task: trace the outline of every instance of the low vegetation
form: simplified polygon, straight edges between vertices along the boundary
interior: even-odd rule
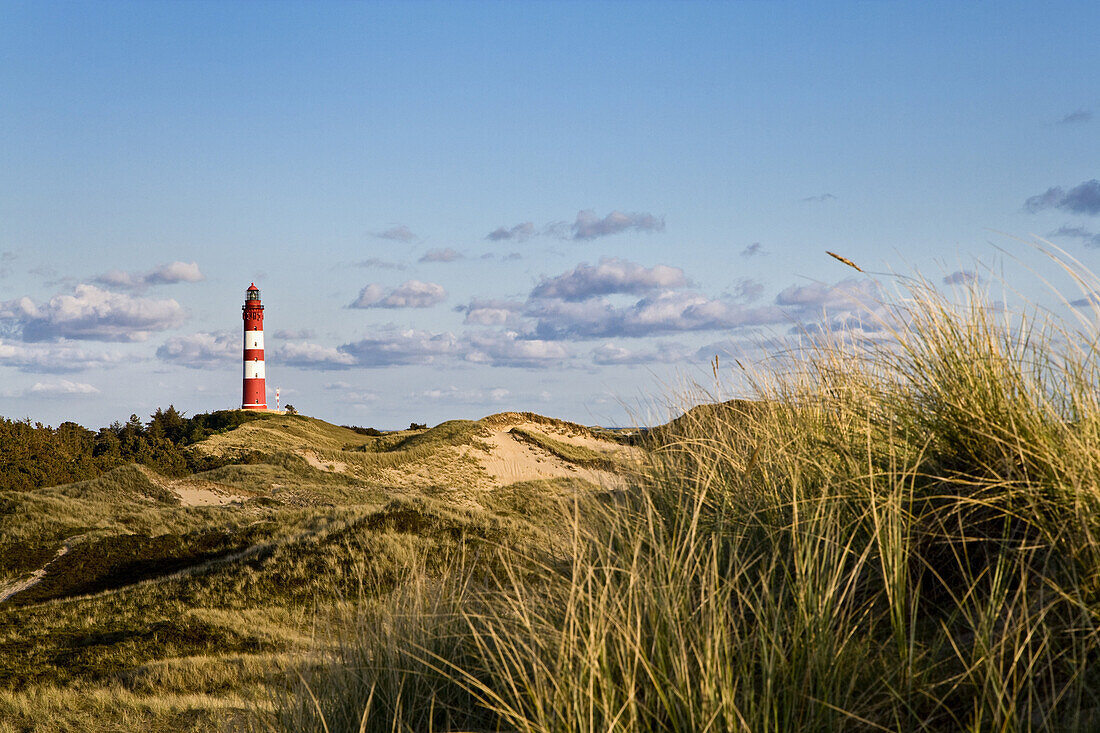
[[[367,604],[334,632],[338,641],[261,722],[271,730],[497,730],[541,731],[860,730],[1094,730],[1100,727],[1100,541],[1100,369],[1093,347],[1097,334],[1077,332],[1039,314],[1008,319],[974,291],[958,302],[915,280],[907,297],[887,309],[871,338],[849,333],[814,338],[806,351],[758,378],[755,399],[692,410],[668,430],[655,432],[648,471],[627,490],[576,507],[567,545],[548,556],[503,549],[493,574],[417,575],[382,603]]]
[[[1097,730],[1100,718],[1100,374],[1093,330],[1075,331],[1038,312],[1009,317],[974,291],[951,298],[918,279],[895,305],[880,308],[876,328],[806,337],[808,347],[756,376],[752,400],[721,401],[700,393],[677,420],[635,436],[589,429],[522,412],[392,432],[337,426],[299,415],[264,416],[234,425],[203,417],[204,438],[162,411],[147,425],[120,426],[118,453],[96,453],[97,432],[5,422],[26,467],[0,497],[0,731],[70,730],[463,731]],[[493,452],[558,472],[495,483],[479,461]],[[233,499],[219,506],[187,505],[180,486],[203,486]],[[586,479],[613,468],[625,478],[599,487]],[[59,458],[35,474],[34,457],[52,449]]]
[[[159,444],[179,461],[138,461],[145,451],[123,448],[109,461],[95,454],[96,433],[73,425],[57,429],[13,422],[23,444],[37,441],[35,451],[4,451],[9,466],[34,467],[39,455],[83,456],[91,461],[56,461],[35,482],[49,484],[51,475],[81,479],[56,485],[28,485],[0,489],[0,731],[195,730],[242,727],[293,681],[317,665],[310,652],[333,648],[322,630],[337,627],[363,606],[385,604],[410,583],[439,582],[453,574],[484,578],[499,573],[499,548],[544,555],[549,545],[562,548],[570,498],[599,490],[584,480],[566,475],[511,485],[491,482],[473,457],[488,456],[490,427],[481,421],[451,421],[432,428],[392,432],[342,428],[305,416],[247,414],[183,418],[172,407],[143,424],[135,417],[122,430],[121,446]],[[65,448],[72,435],[82,436],[79,451]],[[189,492],[217,502],[199,506]],[[211,433],[199,440],[195,425]],[[116,465],[122,455],[136,459]]]

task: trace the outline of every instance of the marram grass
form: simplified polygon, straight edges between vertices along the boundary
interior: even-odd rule
[[[575,507],[569,550],[555,557],[503,553],[495,575],[415,583],[383,603],[366,604],[340,637],[340,645],[263,717],[262,725],[276,729],[344,731],[506,730],[511,731],[952,731],[1095,730],[1100,728],[1100,381],[1092,331],[1074,331],[1039,312],[1012,318],[974,291],[952,299],[917,279],[894,304],[879,308],[873,339],[841,334],[811,339],[811,345],[778,368],[757,377],[754,399],[691,411],[658,437],[647,473],[612,499]]]

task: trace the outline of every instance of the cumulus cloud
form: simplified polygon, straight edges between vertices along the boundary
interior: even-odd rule
[[[492,300],[473,299],[468,305],[455,307],[455,312],[465,312],[465,323],[473,325],[490,326],[502,326],[510,324],[514,324],[524,309],[524,304],[516,301]]]
[[[355,358],[357,365],[367,367],[378,367],[402,365],[426,365],[437,364],[459,355],[462,350],[458,339],[451,332],[433,333],[416,330],[407,330],[396,333],[369,337],[338,347],[342,352],[350,354]]]
[[[874,282],[867,279],[848,278],[833,285],[817,282],[804,285],[792,285],[780,292],[775,299],[778,306],[788,306],[807,315],[814,315],[823,310],[837,311],[854,310],[871,305],[879,300],[879,291]]]
[[[225,331],[217,332],[201,332],[170,338],[156,350],[156,356],[164,361],[195,369],[205,369],[215,365],[223,365],[235,360],[240,360],[242,355],[242,339],[240,335]]]
[[[339,369],[346,368],[355,364],[356,360],[354,356],[338,348],[328,347],[312,343],[301,343],[291,342],[279,346],[274,352],[272,361],[290,366],[326,369]]]
[[[441,262],[448,263],[464,258],[461,253],[451,248],[443,249],[432,249],[426,252],[418,261],[422,263],[431,262]]]
[[[670,344],[660,344],[654,349],[635,350],[612,344],[604,344],[592,350],[591,354],[593,363],[602,366],[633,366],[660,363],[684,363],[696,360],[691,352],[680,345]]]
[[[72,295],[57,294],[45,303],[39,304],[26,297],[0,303],[0,326],[9,331],[20,333],[25,342],[54,341],[64,338],[70,339],[124,342],[145,341],[152,332],[174,328],[182,323],[185,315],[181,306],[174,300],[153,300],[105,290],[90,284],[77,285]]]
[[[963,285],[977,282],[981,279],[976,272],[967,270],[959,270],[946,275],[943,279],[943,283],[947,285]]]
[[[357,299],[347,306],[351,308],[424,308],[433,306],[443,301],[446,297],[446,290],[439,284],[414,280],[408,280],[400,286],[387,290],[378,284],[369,284],[362,289]]]
[[[561,364],[571,356],[570,352],[560,344],[540,339],[523,338],[520,334],[514,331],[488,332],[469,334],[465,346],[464,359],[469,362],[488,364],[492,366],[503,367],[541,368]]]
[[[184,282],[192,283],[201,281],[205,279],[196,262],[187,263],[178,261],[161,265],[151,270],[143,272],[130,272],[119,270],[113,270],[95,277],[94,282],[110,287],[121,289],[140,290],[152,285],[169,284]]]
[[[442,366],[449,364],[472,363],[500,367],[538,368],[562,365],[572,355],[563,345],[527,337],[515,331],[484,331],[457,336],[450,332],[435,333],[417,330],[404,331],[377,334],[333,348],[313,347],[295,352],[295,360],[285,362],[297,366],[322,369],[333,369],[355,366],[367,368],[420,365]]]
[[[1063,117],[1059,122],[1059,124],[1079,124],[1088,122],[1092,120],[1093,116],[1092,112],[1082,108],[1068,114]]]
[[[26,391],[30,394],[40,396],[83,396],[99,394],[101,390],[90,384],[70,381],[70,380],[61,379],[53,382],[36,382]]]
[[[766,254],[765,250],[760,242],[754,242],[754,243],[747,245],[740,253],[742,257],[751,257]]]
[[[524,314],[535,319],[534,334],[548,340],[654,336],[666,333],[741,329],[793,322],[819,320],[825,311],[834,318],[846,318],[849,313],[865,310],[876,302],[878,292],[872,280],[849,280],[832,285],[817,283],[786,288],[777,296],[773,305],[751,307],[724,299],[716,299],[686,291],[664,291],[644,297],[631,306],[617,307],[601,298],[575,302],[563,300],[531,300]]]
[[[1057,230],[1048,235],[1052,237],[1071,238],[1081,240],[1086,247],[1092,248],[1096,248],[1100,247],[1100,233],[1095,233],[1083,227],[1063,225]]]
[[[406,243],[410,243],[419,239],[406,225],[399,224],[380,231],[372,232],[371,235],[375,238]]]
[[[1100,180],[1092,179],[1076,186],[1067,191],[1060,187],[1051,187],[1046,192],[1028,198],[1025,202],[1025,210],[1034,213],[1047,209],[1055,208],[1077,214],[1095,215],[1100,214]]]
[[[830,193],[824,193],[819,195],[802,198],[801,201],[805,203],[820,203],[836,199],[836,197]]]
[[[57,373],[76,372],[89,369],[113,366],[123,362],[131,363],[143,360],[129,357],[117,352],[106,352],[92,351],[67,345],[35,343],[31,344],[11,343],[0,340],[0,366],[12,367],[28,373]]]
[[[508,228],[502,226],[489,233],[485,238],[491,241],[512,241],[523,242],[535,235],[535,228],[533,222],[523,222]]]
[[[773,306],[753,308],[688,292],[668,291],[643,298],[630,307],[616,307],[603,299],[592,299],[580,302],[557,300],[532,301],[525,313],[536,319],[535,333],[543,339],[578,339],[616,337],[639,337],[675,332],[716,330],[765,325],[783,321],[786,317],[782,310]]]
[[[664,220],[658,218],[651,214],[643,212],[626,213],[616,210],[601,218],[592,210],[581,210],[577,215],[571,228],[573,240],[589,240],[630,230],[656,232],[663,231],[665,227]]]
[[[688,283],[682,269],[663,265],[647,268],[632,262],[617,258],[602,258],[597,266],[593,266],[583,263],[568,272],[556,277],[542,280],[531,293],[531,298],[557,298],[569,301],[580,301],[599,296],[618,293],[625,294],[642,294],[657,290],[683,287]]]

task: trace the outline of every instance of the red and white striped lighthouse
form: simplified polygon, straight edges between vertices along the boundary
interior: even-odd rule
[[[267,410],[266,399],[263,330],[263,315],[264,307],[261,303],[259,290],[253,282],[247,290],[245,303],[242,307],[244,324],[243,379],[243,390],[242,409],[251,410]]]

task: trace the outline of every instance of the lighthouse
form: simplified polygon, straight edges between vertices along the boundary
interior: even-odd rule
[[[244,327],[243,374],[243,389],[242,410],[267,410],[266,399],[263,330],[263,315],[264,307],[261,303],[259,290],[253,282],[247,290],[245,302],[242,307]]]

